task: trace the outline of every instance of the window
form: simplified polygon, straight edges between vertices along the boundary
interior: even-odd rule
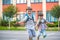
[[[26,3],[26,0],[17,0],[17,3]]]
[[[46,2],[58,2],[58,0],[46,0]]]
[[[31,3],[35,3],[42,2],[42,0],[31,0]]]
[[[50,22],[50,12],[47,12],[46,16],[46,20]]]
[[[50,0],[46,0],[46,2],[50,2]]]
[[[42,2],[42,0],[38,0],[38,2]]]
[[[19,3],[19,0],[17,0],[17,3]]]
[[[58,2],[58,0],[54,0],[57,2]]]
[[[34,3],[34,0],[31,0],[31,3]]]
[[[56,0],[51,0],[51,2],[54,2]]]
[[[35,15],[36,15],[35,11],[32,11],[33,17],[34,15],[34,19],[36,22],[36,18]]]
[[[3,0],[3,4],[11,4],[11,0]]]
[[[24,3],[26,3],[26,0],[23,0]]]
[[[34,0],[34,2],[38,2],[38,0]]]
[[[46,20],[50,22],[58,21],[56,20],[58,19],[54,17],[49,13],[51,12],[47,12],[46,15]]]

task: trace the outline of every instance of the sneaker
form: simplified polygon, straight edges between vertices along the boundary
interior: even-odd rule
[[[46,35],[44,35],[43,38],[46,38]]]

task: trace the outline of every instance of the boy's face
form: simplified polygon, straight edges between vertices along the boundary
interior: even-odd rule
[[[43,17],[43,16],[39,16],[41,20]]]
[[[32,10],[27,10],[28,14],[31,14]]]

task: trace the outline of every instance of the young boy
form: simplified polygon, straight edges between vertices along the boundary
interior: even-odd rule
[[[38,20],[36,26],[39,26],[37,27],[38,29],[37,40],[39,40],[39,38],[41,35],[42,34],[45,39],[46,35],[46,27],[47,27],[46,23],[53,24],[48,22],[43,18],[43,13],[40,13],[38,12],[39,19]]]
[[[29,7],[25,10],[27,10],[27,12],[24,19],[21,21],[20,22],[20,23],[25,22],[25,25],[29,35],[29,40],[30,40],[34,39],[32,38],[35,37],[35,27],[34,16],[32,13],[32,8]]]

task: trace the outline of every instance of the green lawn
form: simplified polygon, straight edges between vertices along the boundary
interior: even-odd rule
[[[21,30],[26,30],[25,27],[10,27],[11,28],[9,29],[9,27],[5,27],[0,26],[0,30]]]
[[[0,26],[0,30],[21,30],[26,30],[25,27],[10,27],[11,28],[9,29],[9,27],[7,27]],[[49,28],[45,30],[49,31],[58,31],[58,27],[48,27]]]

